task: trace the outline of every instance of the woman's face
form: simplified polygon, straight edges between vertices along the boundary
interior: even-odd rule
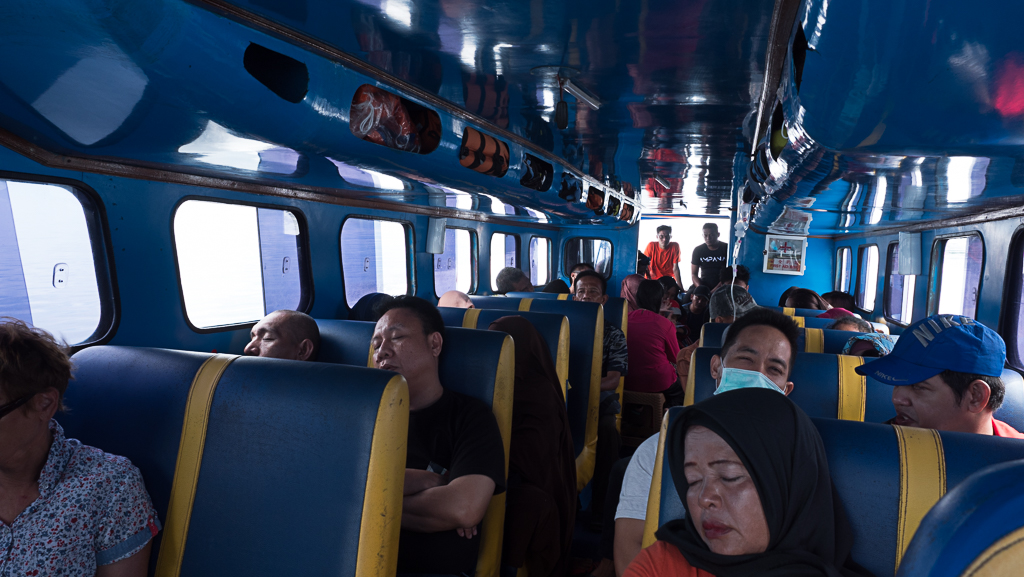
[[[700,536],[712,552],[724,555],[738,555],[760,553],[767,550],[770,536],[767,523],[756,487],[747,470],[731,447],[720,436],[703,426],[693,426],[686,432],[684,469],[687,484],[686,503],[689,514]]]

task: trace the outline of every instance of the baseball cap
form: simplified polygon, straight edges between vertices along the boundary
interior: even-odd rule
[[[883,383],[898,386],[919,383],[939,374],[944,370],[997,377],[1001,375],[1005,363],[1006,351],[1004,342],[996,332],[971,318],[957,315],[933,315],[909,326],[900,336],[890,354],[855,368],[858,374],[869,376]]]
[[[746,289],[733,285],[728,287],[728,285],[717,290],[711,295],[709,305],[709,314],[712,319],[719,317],[738,317],[742,316],[758,306]]]
[[[695,288],[693,292],[693,296],[700,296],[709,297],[711,293],[710,288],[704,285],[700,285]]]

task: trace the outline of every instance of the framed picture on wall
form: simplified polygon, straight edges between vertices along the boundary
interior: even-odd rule
[[[806,266],[806,255],[807,237],[775,235],[770,234],[766,236],[764,255],[763,272],[775,274],[797,275],[803,276]]]

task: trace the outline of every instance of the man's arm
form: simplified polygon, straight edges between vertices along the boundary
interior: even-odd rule
[[[619,371],[608,371],[608,374],[602,378],[601,385],[601,391],[613,391],[617,388],[621,374]]]
[[[147,574],[152,544],[151,539],[141,550],[129,557],[110,564],[97,567],[95,572],[96,577],[145,577]]]
[[[629,565],[642,549],[642,543],[645,519],[620,518],[615,520],[615,529],[613,550],[614,562],[617,577],[621,577]]]
[[[674,278],[676,283],[682,288],[681,273],[679,263],[675,263],[674,268]]]
[[[425,470],[407,468],[405,471],[404,490],[403,494],[406,496],[416,494],[428,489],[445,485],[445,480],[440,474]]]
[[[691,264],[691,280],[693,285],[700,286],[700,282],[698,274],[699,270],[699,266],[697,265]]]
[[[430,488],[417,493],[405,496],[403,500],[402,527],[410,530],[427,533],[474,527],[480,523],[483,518],[495,490],[495,481],[484,475],[471,474],[454,479],[446,485]]]

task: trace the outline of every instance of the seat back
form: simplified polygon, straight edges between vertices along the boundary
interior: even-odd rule
[[[491,407],[501,433],[505,456],[505,473],[507,478],[510,440],[514,378],[514,346],[511,337],[502,332],[451,327],[446,327],[444,342],[439,360],[439,378],[445,388],[479,399]],[[344,363],[347,358],[362,366],[373,365],[371,343],[373,323],[354,321],[319,321],[317,325],[331,327],[331,332],[321,332],[321,348],[318,360],[329,363]],[[506,494],[493,496],[481,525],[481,540],[476,571],[477,577],[496,577],[500,567]],[[367,333],[365,325],[370,325],[371,330]],[[366,356],[359,353],[360,347]]]
[[[825,419],[813,419],[823,441],[834,486],[851,524],[854,536],[851,558],[877,576],[893,574],[922,519],[945,492],[987,465],[1024,458],[1024,441],[973,434],[938,432],[933,430]],[[645,547],[654,542],[654,531],[668,520],[683,518],[685,511],[665,458],[666,430],[684,409],[672,407],[666,415],[662,428],[646,517],[643,543]]]
[[[796,308],[792,307],[766,306],[764,308],[778,312],[780,312],[788,316],[816,317],[826,311],[816,309]]]
[[[798,353],[790,379],[795,385],[789,397],[811,417],[883,423],[896,415],[892,400],[893,386],[859,375],[853,370],[865,360],[855,356],[807,353]],[[684,407],[714,395],[716,384],[710,373],[710,359],[721,350],[717,348],[699,347],[695,352],[691,364],[684,401]],[[1019,430],[1024,430],[1024,378],[1010,369],[1004,369],[1001,379],[1005,388],[1004,402],[994,413],[995,418],[1002,420]]]
[[[531,323],[544,339],[555,366],[557,375],[562,386],[563,400],[566,395],[568,378],[570,329],[568,319],[563,315],[517,311],[513,312],[488,309],[470,309],[438,307],[446,326],[486,330],[492,322],[506,316],[521,316]]]
[[[555,293],[533,292],[520,292],[514,291],[505,294],[505,296],[512,298],[533,298],[547,300],[572,300],[571,295],[566,293]]]
[[[475,308],[521,311],[541,312],[564,315],[568,318],[570,326],[569,389],[567,396],[567,410],[577,461],[577,483],[580,490],[587,484],[593,475],[596,451],[603,345],[604,310],[602,305],[575,301],[562,301],[526,298],[522,299],[506,297],[484,297],[472,296]]]
[[[408,421],[408,390],[404,378],[391,372],[318,363],[143,348],[100,346],[84,349],[72,357],[76,373],[65,398],[73,410],[59,418],[68,436],[130,459],[140,470],[164,527],[152,555],[158,574],[219,575],[279,575],[284,574],[393,575],[396,569]]]
[[[604,303],[605,321],[623,332],[624,336],[628,336],[628,309],[625,299],[620,297],[608,297],[607,301]],[[619,402],[619,412],[616,418],[616,428],[621,432],[621,426],[622,412],[624,409],[624,383],[625,377],[620,377],[618,386],[615,391],[618,396]]]
[[[829,329],[801,328],[798,331],[797,347],[800,352],[840,354],[850,338],[862,334],[855,331],[842,331]],[[706,323],[701,330],[701,347],[721,347],[729,324],[719,323]],[[893,341],[898,340],[899,336],[892,336]]]
[[[990,466],[973,474],[942,497],[923,519],[900,564],[897,577],[941,577],[1015,575],[1024,567],[1024,467],[1024,461],[1013,461]]]

